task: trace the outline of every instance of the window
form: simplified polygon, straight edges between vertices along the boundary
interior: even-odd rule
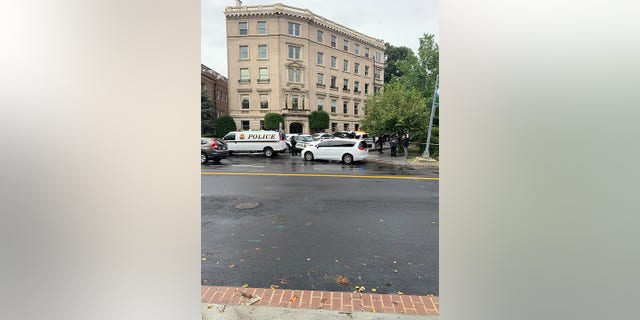
[[[375,61],[377,62],[381,62],[382,60],[381,56],[381,52],[377,51],[375,51]]]
[[[323,82],[324,76],[325,75],[321,73],[317,73],[317,85],[323,86],[324,80]]]
[[[317,52],[317,64],[319,65],[323,65],[323,53],[321,52]]]
[[[292,108],[294,109],[298,109],[299,101],[299,95],[295,94],[293,94],[292,97]]]
[[[337,130],[337,123],[331,123],[331,128],[332,132],[338,131]]]
[[[239,22],[239,34],[242,35],[246,35],[247,33],[248,28],[247,27],[247,22]]]
[[[288,24],[288,33],[289,35],[300,36],[300,25],[301,24],[290,22]]]
[[[331,102],[331,111],[332,113],[336,113],[336,105],[337,101],[334,99],[332,99]],[[336,131],[335,128],[334,130],[332,125],[332,130],[335,131]]]
[[[264,120],[260,120],[260,130],[266,130],[266,129],[264,125]]]
[[[354,102],[354,115],[358,115],[358,107],[359,107],[357,102]],[[357,128],[356,129],[357,131]]]
[[[323,32],[319,30],[317,30],[317,42],[322,43],[323,41]]]
[[[241,96],[241,108],[244,109],[249,109],[249,95],[245,94],[244,94],[242,95]]]
[[[259,70],[259,82],[262,81],[269,81],[269,75],[268,68],[264,67],[260,67]]]
[[[300,53],[301,47],[297,46],[289,45],[288,48],[288,55],[289,59],[294,59],[299,60],[300,58]]]
[[[348,84],[349,80],[347,79],[343,79],[343,91],[346,90],[348,90]]]
[[[345,39],[344,41],[343,39],[343,47],[344,51],[348,51],[349,43],[349,41]]]
[[[337,37],[335,35],[331,35],[331,47],[334,47],[335,49],[336,45],[336,41]]]
[[[258,34],[267,34],[267,25],[266,21],[259,21],[257,22],[258,28]]]
[[[248,51],[248,46],[244,45],[239,47],[239,53],[240,51],[239,58],[242,60],[246,60],[249,58]]]
[[[376,79],[380,79],[381,71],[379,68],[375,68],[374,73],[374,78]]]
[[[317,98],[317,109],[318,111],[322,111],[323,110],[324,98]]]
[[[298,83],[302,82],[301,79],[301,72],[299,69],[295,69],[291,68],[289,69],[288,70],[288,76],[289,82],[294,82]]]
[[[264,94],[260,94],[260,108],[263,109],[268,109],[268,95]],[[263,127],[262,123],[261,125],[261,129]]]
[[[358,44],[354,44],[354,53],[357,55],[359,55],[360,47],[360,45]]]
[[[335,69],[336,67],[337,62],[337,58],[335,56],[331,56],[331,63],[330,67]]]
[[[357,124],[354,124],[354,131],[358,131],[359,129],[359,124],[355,123]]]
[[[342,126],[344,127],[344,131],[349,131],[349,125],[350,124],[346,123]]]
[[[354,92],[359,92],[359,81],[354,81]]]
[[[267,45],[259,45],[258,48],[258,58],[261,59],[266,59],[267,57]]]
[[[367,83],[365,83],[364,92],[366,94],[368,94],[369,90],[369,84]]]
[[[331,80],[330,87],[335,89],[336,87],[337,89],[337,83],[336,85],[337,79],[337,77],[335,76],[331,76]]]
[[[347,60],[343,60],[343,71],[348,72],[348,67],[349,61]]]
[[[369,76],[369,66],[365,66],[364,76],[367,77]]]
[[[364,54],[365,58],[369,58],[369,48],[365,47],[365,51]]]
[[[354,63],[354,73],[357,74],[359,73],[359,63]]]
[[[241,123],[242,130],[250,130],[249,120],[242,120]]]
[[[348,113],[348,101],[343,101],[343,113],[346,114]]]
[[[249,69],[247,68],[241,68],[240,71],[240,82],[250,82],[249,75]]]

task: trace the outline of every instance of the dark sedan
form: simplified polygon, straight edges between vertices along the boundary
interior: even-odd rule
[[[201,164],[206,164],[210,159],[215,163],[219,163],[224,158],[228,158],[229,154],[226,143],[220,139],[216,138],[201,138]]]

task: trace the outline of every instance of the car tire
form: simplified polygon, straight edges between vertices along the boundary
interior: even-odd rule
[[[209,160],[209,159],[206,153],[205,152],[201,152],[201,165],[204,164],[206,164]]]
[[[353,156],[350,154],[344,154],[342,158],[342,160],[345,164],[349,164],[353,162]]]
[[[312,161],[314,158],[313,154],[311,153],[313,152],[307,151],[304,155],[304,159],[307,161]]]
[[[269,158],[274,156],[274,152],[272,148],[268,147],[264,148],[263,152],[266,157],[270,157]]]

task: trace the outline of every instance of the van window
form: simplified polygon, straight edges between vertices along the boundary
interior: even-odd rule
[[[331,140],[330,140],[332,148],[333,147],[341,147],[348,148],[353,147],[355,143],[351,141],[350,141]]]
[[[329,147],[331,142],[331,140],[325,140],[327,141],[323,141],[318,144],[317,147]]]
[[[235,140],[235,133],[228,133],[228,134],[224,136],[223,140]]]

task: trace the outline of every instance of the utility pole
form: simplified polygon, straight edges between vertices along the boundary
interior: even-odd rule
[[[436,103],[436,99],[439,95],[438,96],[439,82],[439,73],[436,77],[436,79],[433,98],[431,112],[427,138],[425,150],[422,157],[427,159],[430,157],[429,150],[430,141],[433,121],[435,110],[436,106],[437,108],[438,103]]]

